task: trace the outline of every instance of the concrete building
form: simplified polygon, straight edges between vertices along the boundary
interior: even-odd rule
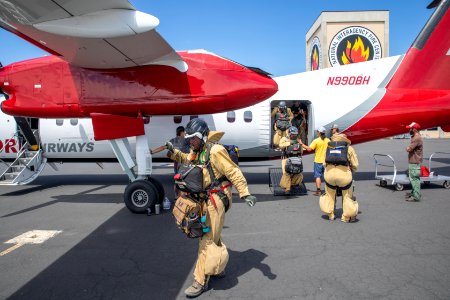
[[[315,70],[340,65],[377,59],[389,56],[389,11],[352,11],[330,12],[326,11],[321,13],[309,30],[306,35],[306,67],[307,71]]]

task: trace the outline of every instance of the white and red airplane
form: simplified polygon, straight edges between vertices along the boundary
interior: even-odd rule
[[[46,159],[39,148],[41,143],[25,117],[44,118],[91,118],[95,141],[109,141],[120,163],[132,182],[125,191],[125,203],[134,211],[145,211],[150,199],[158,195],[162,188],[161,184],[151,178],[151,155],[147,141],[159,135],[150,136],[144,125],[152,116],[174,114],[210,114],[242,108],[257,103],[274,95],[277,90],[276,82],[263,71],[256,68],[249,68],[204,50],[176,52],[154,29],[160,24],[156,17],[136,10],[127,0],[68,0],[63,1],[51,0],[27,1],[26,0],[0,1],[0,26],[52,54],[48,56],[11,64],[0,69],[0,89],[7,97],[1,104],[1,110],[5,113],[14,116],[27,143],[26,147],[38,151],[34,152],[20,151],[18,159],[3,175],[3,182],[28,182],[36,177]],[[136,137],[136,161],[130,151],[128,137]]]
[[[245,71],[260,80],[255,88],[240,99],[245,99],[252,93],[261,92],[258,99],[253,98],[239,107],[235,104],[225,107],[218,113],[213,109],[195,106],[196,101],[206,100],[200,106],[215,99],[180,99],[177,93],[166,93],[164,97],[156,91],[146,94],[141,80],[136,83],[137,77],[123,75],[124,69],[118,70],[121,75],[114,75],[116,70],[94,70],[77,67],[62,61],[56,57],[44,58],[41,66],[35,67],[40,59],[10,65],[0,71],[0,86],[9,99],[3,102],[2,110],[8,114],[41,119],[30,122],[38,131],[44,159],[101,159],[117,157],[132,182],[126,189],[124,201],[135,213],[143,210],[161,196],[161,186],[151,178],[151,159],[147,150],[160,145],[173,136],[177,126],[186,124],[190,117],[199,115],[206,120],[211,128],[227,132],[221,142],[240,146],[240,156],[261,157],[270,157],[271,125],[270,111],[279,101],[300,102],[308,111],[308,138],[311,142],[317,126],[329,126],[336,122],[355,144],[404,133],[406,124],[416,121],[424,128],[440,127],[446,131],[450,131],[450,31],[450,14],[448,10],[450,0],[442,1],[409,50],[405,55],[275,78],[275,85],[266,76]],[[3,156],[20,151],[18,142],[10,137],[16,132],[13,117],[2,116],[9,119],[7,131],[2,128],[0,140],[5,148]],[[182,62],[167,68],[176,75],[164,83],[170,86],[176,86],[185,71]],[[190,55],[201,55],[204,59],[215,56],[203,51],[179,53],[191,70]],[[143,186],[149,183],[143,179],[149,179],[160,193],[135,193],[149,190]],[[59,95],[43,91],[47,85],[55,87]],[[128,89],[128,99],[118,99],[122,89]],[[68,88],[71,92],[66,103],[65,84],[74,85]],[[48,61],[62,64],[60,68],[47,66]],[[151,116],[150,122],[145,125],[140,116]],[[259,102],[273,92],[277,85],[279,91],[270,98]],[[216,94],[231,87],[214,87]],[[41,34],[46,27],[34,26],[34,30]],[[41,77],[51,73],[51,80],[44,82]],[[124,70],[131,73],[136,72],[143,66]],[[129,143],[125,137],[138,136]],[[60,49],[53,46],[51,51],[61,53]],[[110,150],[108,142],[99,140],[109,140],[114,152]],[[94,90],[85,93],[84,89],[89,87]],[[164,104],[165,100],[171,104],[169,109]],[[90,93],[96,97],[82,98]],[[197,76],[207,76],[202,72],[198,71]],[[137,175],[132,169],[137,164]],[[245,79],[253,84],[255,79]],[[76,59],[81,60],[79,52]],[[191,102],[188,106],[183,101]],[[36,165],[35,172],[40,172]]]

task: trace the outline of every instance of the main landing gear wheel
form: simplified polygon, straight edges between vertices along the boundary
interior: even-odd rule
[[[152,177],[147,177],[147,181],[151,182],[155,187],[157,191],[158,195],[157,196],[158,202],[156,203],[162,204],[163,201],[165,196],[165,191],[163,186],[159,181]]]
[[[379,182],[380,187],[386,187],[387,185],[387,181],[385,180],[380,180],[380,184]]]
[[[128,185],[125,190],[124,195],[124,200],[125,204],[130,211],[134,213],[146,213],[149,206],[154,210],[154,206],[158,201],[158,192],[156,186],[151,182],[144,180],[136,180]]]
[[[398,183],[395,185],[395,189],[398,191],[402,191],[404,188],[403,184]]]
[[[444,181],[443,186],[445,189],[449,189],[450,187],[450,182],[448,181]]]

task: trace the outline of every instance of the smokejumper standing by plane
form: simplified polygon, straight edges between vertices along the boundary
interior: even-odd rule
[[[307,109],[308,123],[308,141],[313,139],[316,128],[323,126],[329,128],[335,123],[340,124],[342,131],[356,144],[405,133],[405,125],[414,121],[420,123],[424,129],[440,126],[444,131],[450,131],[450,81],[450,14],[448,10],[450,0],[441,2],[405,55],[391,57],[274,78],[273,88],[279,91],[268,99],[260,102],[251,96],[243,106],[253,105],[247,108],[223,107],[223,113],[213,113],[216,106],[207,113],[205,108],[182,106],[186,99],[177,98],[177,94],[166,89],[166,95],[175,98],[150,98],[158,91],[146,93],[141,81],[129,83],[129,98],[118,101],[120,95],[107,90],[111,88],[114,92],[115,85],[140,67],[117,70],[130,72],[115,76],[113,70],[88,69],[67,65],[65,70],[79,70],[68,84],[78,82],[80,90],[76,90],[82,97],[78,106],[72,107],[71,100],[74,94],[66,95],[64,85],[60,94],[47,96],[57,102],[40,102],[39,98],[28,100],[34,94],[47,95],[43,88],[52,83],[38,81],[41,77],[24,79],[28,67],[45,67],[47,62],[58,60],[55,56],[48,60],[32,60],[8,66],[0,70],[0,87],[4,92],[9,88],[8,100],[3,105],[4,110],[22,110],[22,116],[35,117],[44,117],[45,107],[61,107],[61,111],[74,113],[69,116],[63,113],[50,119],[39,119],[40,140],[48,146],[44,158],[60,160],[71,158],[86,158],[99,160],[113,156],[104,137],[110,138],[114,149],[127,149],[129,145],[141,148],[141,138],[130,138],[130,142],[108,136],[116,132],[138,133],[131,124],[135,119],[142,123],[151,148],[161,145],[165,142],[165,136],[171,136],[176,127],[189,121],[189,115],[203,117],[212,130],[226,131],[222,143],[239,145],[241,157],[271,157],[271,133],[273,121],[269,112],[281,101],[285,101],[289,107],[294,102],[298,102]],[[154,105],[151,122],[143,123],[144,119],[134,118],[127,114],[136,101],[145,106],[144,99],[152,99],[152,103],[160,103],[167,100],[172,106],[163,114],[160,105]],[[62,143],[90,143],[94,143],[92,152],[51,152],[48,145]],[[80,113],[95,109],[122,109],[128,112],[118,115],[89,113],[91,119],[78,119]],[[17,25],[16,27],[44,36],[54,42],[54,48],[61,52],[68,46],[54,40],[58,36]],[[131,121],[126,130],[114,127],[114,118]],[[213,59],[217,57],[202,51],[186,52],[186,54],[202,57]],[[243,75],[256,76],[268,84],[272,79],[247,70]],[[137,165],[143,167],[146,163],[141,164],[142,150],[137,150]],[[151,194],[149,202],[142,201],[142,208],[154,203]],[[86,87],[91,87],[98,83],[99,91],[94,90],[85,91]],[[68,73],[61,71],[58,78],[67,78]],[[4,141],[12,136],[12,132],[0,137]],[[130,155],[119,158],[128,162],[133,159]],[[72,44],[81,38],[66,37]],[[12,82],[9,72],[13,72],[18,80]],[[130,177],[129,171],[131,163],[124,169]],[[174,70],[165,65],[157,68]],[[231,69],[230,74],[242,73]],[[192,97],[192,102],[202,101],[201,100]],[[31,106],[27,114],[27,103]],[[42,115],[32,114],[42,111]],[[94,98],[83,98],[90,95]],[[180,107],[180,111],[172,110]]]

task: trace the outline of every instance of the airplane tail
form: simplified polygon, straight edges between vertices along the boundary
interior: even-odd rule
[[[450,90],[450,11],[449,13],[450,0],[442,0],[406,54],[402,62],[387,87],[391,89],[416,89],[439,90]]]

